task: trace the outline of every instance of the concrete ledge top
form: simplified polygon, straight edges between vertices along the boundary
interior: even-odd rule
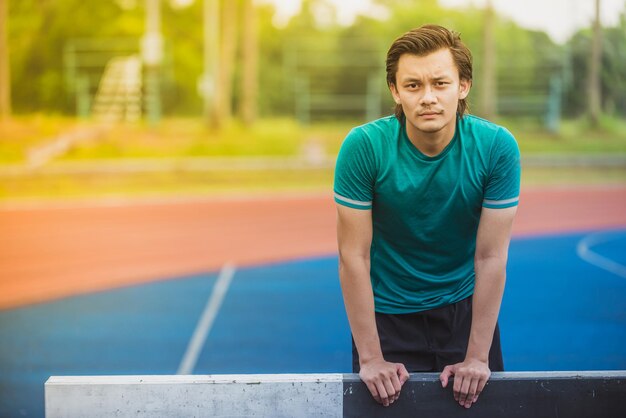
[[[344,378],[344,374],[222,374],[220,375],[129,375],[107,376],[52,376],[47,380],[46,385],[107,384],[117,385],[122,384],[236,384],[285,383],[319,383],[342,382]]]
[[[91,384],[239,384],[282,383],[307,383],[360,382],[358,374],[325,374],[247,374],[193,375],[130,375],[108,376],[52,376],[47,380],[46,385]],[[522,372],[493,372],[489,381],[513,380],[574,379],[605,379],[626,378],[626,370],[613,370],[611,371],[544,371]],[[439,373],[412,373],[409,381],[422,382],[428,382],[439,381]]]

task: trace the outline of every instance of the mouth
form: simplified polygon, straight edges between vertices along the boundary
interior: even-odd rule
[[[433,117],[437,116],[441,114],[441,112],[426,111],[428,112],[424,112],[417,114],[421,117],[427,117],[425,118]]]

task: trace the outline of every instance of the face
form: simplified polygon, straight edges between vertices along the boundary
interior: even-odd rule
[[[450,140],[454,134],[458,101],[468,96],[471,83],[467,80],[459,80],[459,73],[449,49],[441,49],[424,56],[419,56],[411,54],[405,54],[400,57],[396,77],[396,84],[390,87],[394,100],[401,105],[407,120],[407,134],[411,137],[420,137],[438,134],[448,136]]]

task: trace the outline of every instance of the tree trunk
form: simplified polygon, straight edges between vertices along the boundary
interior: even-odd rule
[[[483,55],[481,85],[482,107],[481,112],[483,117],[487,119],[494,119],[497,115],[497,82],[496,59],[496,51],[494,31],[495,21],[495,13],[491,1],[488,1],[485,11],[485,24],[483,30]]]
[[[11,106],[10,67],[8,37],[8,4],[9,0],[0,0],[0,120],[6,120],[10,118],[12,110]]]
[[[233,76],[236,53],[237,35],[237,1],[231,0],[227,0],[223,2],[222,15],[222,47],[220,57],[220,72],[221,96],[220,105],[222,116],[224,121],[228,121],[232,117],[233,95]]]
[[[591,124],[594,128],[598,127],[601,111],[601,93],[600,88],[601,60],[602,38],[600,15],[600,0],[595,0],[595,17],[593,27],[593,33],[590,69],[588,84],[588,113]]]
[[[209,128],[216,129],[220,129],[222,122],[222,118],[220,110],[220,106],[221,86],[219,72],[220,67],[219,62],[220,31],[219,29],[220,21],[219,17],[220,13],[219,0],[204,0],[203,7],[203,34],[204,38],[203,47],[203,69],[202,92],[204,99],[204,114],[206,122]]]
[[[242,61],[243,74],[242,75],[242,96],[240,104],[240,114],[245,125],[250,127],[254,122],[257,115],[258,81],[258,39],[256,9],[252,0],[243,0],[243,7]]]

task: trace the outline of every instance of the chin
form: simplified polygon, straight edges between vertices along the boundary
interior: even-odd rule
[[[417,122],[413,123],[413,125],[417,130],[428,133],[433,133],[437,132],[441,130],[445,127],[445,124],[443,124],[439,121],[432,121],[430,122]]]

